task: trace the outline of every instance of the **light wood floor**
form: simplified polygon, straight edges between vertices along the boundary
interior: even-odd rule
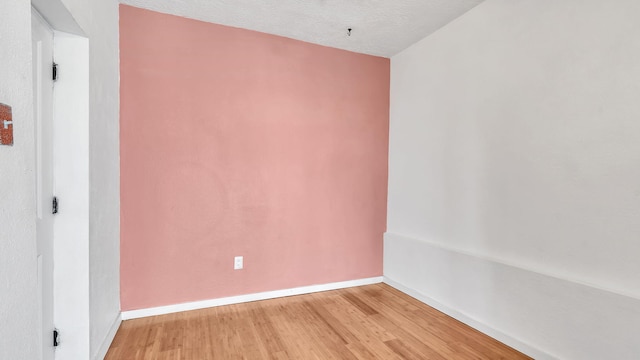
[[[241,304],[132,320],[123,322],[107,355],[105,360],[136,359],[192,359],[196,360],[219,359],[385,359],[531,359],[513,349],[384,284],[378,284],[361,287]]]

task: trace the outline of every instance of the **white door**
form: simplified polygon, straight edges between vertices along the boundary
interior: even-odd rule
[[[36,154],[36,182],[37,218],[36,222],[37,238],[38,283],[40,291],[39,298],[41,312],[40,317],[40,335],[42,355],[43,360],[54,360],[53,333],[54,328],[53,321],[53,222],[52,205],[54,185],[53,180],[53,112],[53,31],[37,12],[33,11],[32,15],[34,103]]]

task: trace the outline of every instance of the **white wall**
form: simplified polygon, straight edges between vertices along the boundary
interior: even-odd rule
[[[392,58],[388,232],[385,243],[385,277],[470,319],[539,350],[563,358],[595,359],[602,358],[630,359],[640,357],[640,344],[628,334],[640,333],[640,241],[640,41],[640,2],[633,0],[488,0],[442,29]]]
[[[90,120],[89,127],[89,171],[90,195],[89,216],[90,344],[92,358],[99,358],[104,354],[119,323],[119,206],[120,202],[119,187],[119,49],[118,4],[117,0],[63,0],[88,37],[90,58],[89,69],[90,82],[89,91]]]
[[[31,8],[28,2],[14,1],[11,6],[3,6],[0,15],[0,102],[13,106],[14,132],[14,147],[0,146],[0,324],[0,359],[36,359],[38,355],[38,339],[37,332],[38,324],[36,244],[35,221],[35,158],[31,54]]]
[[[38,348],[36,332],[38,317],[36,266],[34,169],[35,165],[31,68],[31,8],[29,2],[14,1],[0,10],[0,91],[0,101],[13,106],[15,137],[13,147],[0,146],[0,320],[3,325],[0,329],[0,359],[37,359]],[[119,323],[119,131],[118,5],[116,0],[63,0],[90,40],[89,88],[90,120],[88,128],[90,144],[89,157],[91,164],[89,171],[91,205],[88,211],[88,236],[87,257],[89,270],[88,307],[90,322],[88,345],[93,358],[102,358]],[[49,6],[51,2],[39,1],[42,6]],[[66,31],[76,31],[73,26]]]

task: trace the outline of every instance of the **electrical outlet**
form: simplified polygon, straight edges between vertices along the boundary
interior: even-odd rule
[[[234,259],[234,270],[243,269],[243,256],[236,256]]]

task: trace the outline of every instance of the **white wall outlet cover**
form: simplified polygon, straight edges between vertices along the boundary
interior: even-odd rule
[[[234,259],[234,268],[235,270],[239,269],[243,269],[243,256],[236,256]]]

